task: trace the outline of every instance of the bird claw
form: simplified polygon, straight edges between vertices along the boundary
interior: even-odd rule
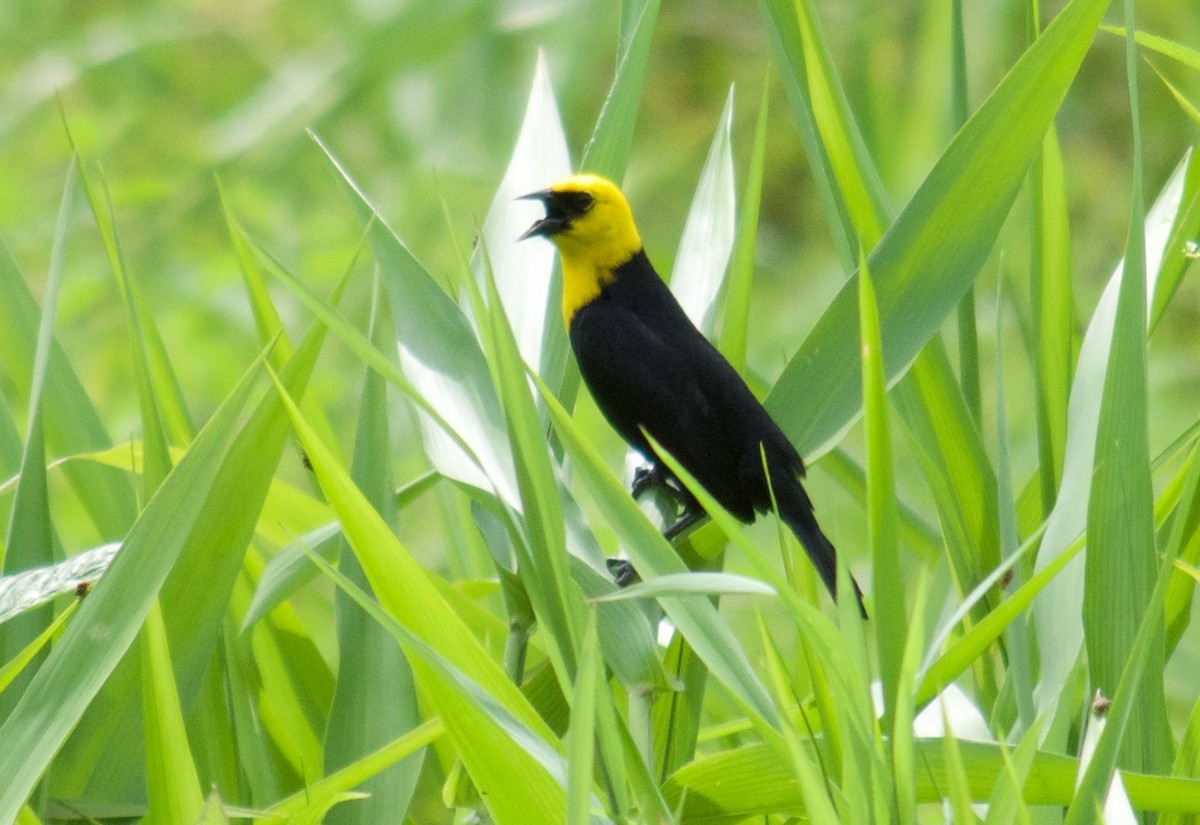
[[[665,476],[659,464],[641,465],[635,471],[631,485],[631,494],[636,499],[640,498],[643,493],[651,489],[665,486],[666,480]]]
[[[640,578],[630,561],[623,559],[606,559],[606,565],[618,588],[624,588],[640,580]]]

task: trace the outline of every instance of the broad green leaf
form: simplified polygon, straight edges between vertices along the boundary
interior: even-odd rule
[[[547,637],[545,646],[565,694],[576,677],[575,656],[580,644],[585,614],[580,591],[569,575],[564,514],[543,425],[538,418],[513,330],[508,322],[498,289],[488,270],[486,281],[488,313],[485,335],[486,352],[494,371],[497,391],[502,406],[521,499],[523,535],[514,530],[513,543],[518,559],[518,572],[538,622]]]
[[[235,434],[237,424],[261,367],[261,360],[255,363],[201,432],[190,449],[149,502],[125,540],[120,553],[82,607],[8,719],[0,729],[0,774],[8,778],[0,793],[0,822],[15,817],[20,807],[91,701],[132,643],[171,568],[180,555]]]
[[[503,416],[491,382],[490,371],[468,321],[462,311],[426,271],[379,214],[359,186],[332,153],[320,140],[316,141],[337,172],[357,214],[367,228],[371,245],[384,280],[398,334],[401,368],[413,387],[442,416],[440,421],[431,417],[425,408],[417,408],[427,455],[441,474],[493,494],[513,507],[519,501]],[[462,446],[444,431],[443,424],[459,436]]]
[[[485,288],[483,257],[479,251],[486,250],[492,273],[523,360],[540,372],[544,341],[550,324],[560,324],[558,308],[551,305],[551,277],[555,260],[555,250],[551,244],[536,241],[519,243],[516,238],[544,213],[541,204],[515,198],[545,188],[552,182],[570,174],[571,168],[565,136],[544,56],[539,52],[533,83],[522,124],[510,162],[496,192],[484,223],[473,267],[480,290]]]
[[[786,90],[799,126],[808,159],[843,268],[848,272],[857,266],[858,247],[873,248],[885,228],[884,217],[888,211],[882,186],[850,111],[849,104],[836,74],[830,52],[808,0],[760,0],[760,5],[769,21],[768,32],[772,37]],[[811,452],[811,445],[804,443],[802,453]],[[794,430],[784,428],[794,439]]]
[[[736,218],[735,194],[731,138],[734,98],[734,91],[731,86],[694,195],[669,281],[672,292],[695,325],[710,338],[716,329],[716,300],[720,291],[734,243]]]
[[[1134,724],[1112,735],[1120,744],[1118,763],[1127,768],[1165,773],[1173,758],[1174,745],[1168,721],[1162,672],[1165,668],[1164,635],[1161,608],[1172,570],[1158,572],[1153,493],[1149,453],[1147,346],[1148,295],[1146,218],[1143,185],[1141,136],[1134,38],[1131,31],[1126,40],[1127,72],[1133,127],[1133,193],[1123,277],[1117,300],[1113,332],[1098,418],[1095,457],[1087,515],[1088,551],[1085,560],[1083,619],[1089,671],[1092,683],[1106,696],[1114,696],[1134,660],[1133,649],[1142,624],[1151,623],[1141,671],[1132,667],[1134,683],[1127,688],[1138,700]],[[1150,602],[1157,578],[1162,579],[1158,603]],[[1126,22],[1132,23],[1133,1],[1125,0]]]
[[[146,736],[148,812],[145,822],[149,825],[168,825],[196,820],[204,804],[199,779],[190,749],[182,711],[171,666],[171,656],[160,607],[155,601],[146,617],[141,636],[140,659]]]
[[[214,648],[218,644],[231,592],[242,568],[247,547],[258,524],[288,435],[287,420],[275,394],[267,393],[257,405],[225,456],[222,469],[204,492],[204,506],[197,523],[205,526],[192,531],[162,588],[162,604],[181,703],[189,714]],[[123,665],[110,677],[101,701],[93,704],[68,742],[64,764],[54,774],[56,792],[73,796],[81,793],[85,782],[92,787],[136,793],[141,737],[129,737],[141,725],[137,670]],[[325,326],[316,323],[288,363],[284,376],[291,390],[302,395],[325,340]],[[105,760],[85,756],[100,747],[106,755]],[[205,581],[205,587],[197,591],[195,583]],[[345,283],[334,288],[337,297]]]
[[[985,260],[1019,190],[1022,178],[1079,66],[1107,4],[1107,0],[1072,0],[960,131],[871,255],[870,264],[876,283],[888,376],[896,376],[906,367],[960,299]],[[842,290],[790,362],[768,399],[768,407],[803,454],[812,454],[840,433],[857,415],[861,404],[855,319],[857,285],[850,282]]]

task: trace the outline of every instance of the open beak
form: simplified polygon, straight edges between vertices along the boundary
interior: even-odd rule
[[[546,189],[520,196],[515,200],[540,200],[546,208],[547,216],[535,222],[516,240],[520,241],[536,236],[549,237],[566,229],[569,223],[569,219],[557,205],[555,193],[550,189]]]

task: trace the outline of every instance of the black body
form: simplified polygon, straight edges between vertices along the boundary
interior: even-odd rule
[[[679,461],[722,506],[745,523],[771,508],[771,496],[764,476],[760,444],[764,451],[781,517],[800,540],[831,593],[836,593],[836,551],[815,521],[812,503],[800,482],[805,470],[801,457],[731,365],[694,326],[641,250],[615,270],[615,279],[602,287],[600,296],[577,310],[570,323],[570,340],[583,377],[602,412],[623,438],[653,463],[658,463],[641,427]]]

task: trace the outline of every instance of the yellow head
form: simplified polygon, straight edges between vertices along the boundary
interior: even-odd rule
[[[555,243],[562,259],[564,276],[563,307],[564,320],[568,324],[577,310],[595,298],[604,284],[614,279],[614,270],[643,248],[629,205],[616,185],[604,178],[588,173],[559,180],[546,189],[523,197],[542,201],[546,209],[546,217],[534,223],[520,238],[543,236]]]

